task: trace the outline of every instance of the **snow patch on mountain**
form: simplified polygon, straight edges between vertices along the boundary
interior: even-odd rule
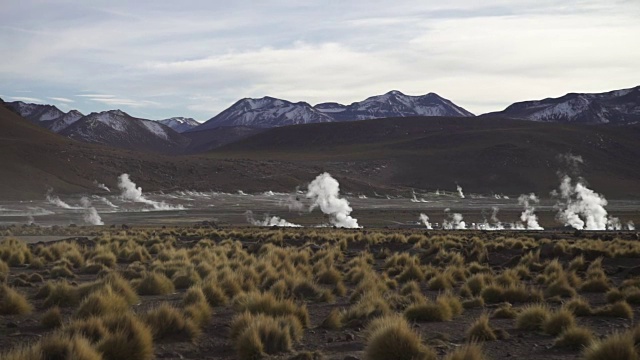
[[[146,120],[141,120],[142,124],[150,131],[158,137],[165,139],[169,139],[167,134],[161,125],[154,121]]]

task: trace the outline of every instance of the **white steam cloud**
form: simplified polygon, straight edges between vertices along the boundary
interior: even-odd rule
[[[538,197],[533,193],[528,195],[524,194],[518,198],[518,203],[524,207],[524,209],[520,217],[520,219],[526,228],[530,230],[544,230],[544,228],[539,225],[538,218],[535,212],[535,207],[539,202]]]
[[[419,217],[421,223],[424,224],[427,229],[434,229],[429,221],[429,217],[426,214],[422,213],[421,213]]]
[[[90,200],[86,197],[82,197],[80,202],[84,210],[84,214],[83,219],[85,223],[93,225],[105,225],[101,218],[96,209],[92,205]]]
[[[105,184],[101,183],[100,183],[96,180],[94,180],[94,184],[95,186],[108,192],[112,192],[110,190]]]
[[[628,230],[633,231],[635,231],[635,225],[633,221],[629,221],[628,220],[627,225]]]
[[[560,192],[555,194],[560,197],[557,206],[558,210],[557,219],[562,222],[565,226],[570,226],[579,230],[606,230],[609,222],[608,218],[608,214],[605,208],[607,201],[603,196],[586,187],[579,179],[576,183],[567,174],[561,179]]]
[[[249,210],[249,211],[245,212],[245,215],[249,223],[256,226],[264,226],[269,227],[273,226],[284,227],[301,227],[301,225],[294,224],[287,221],[286,220],[276,216],[269,217],[268,215],[265,215],[265,219],[261,221],[254,219],[253,212]]]
[[[444,212],[449,216],[443,220],[442,228],[446,230],[462,230],[467,228],[466,224],[463,220],[463,216],[459,213],[450,213],[450,209],[448,207]]]
[[[457,185],[457,190],[459,197],[464,199],[465,197],[465,195],[464,195],[462,187],[459,185]]]
[[[152,206],[156,210],[182,210],[185,208],[181,205],[173,206],[165,203],[164,201],[160,202],[154,201],[149,199],[144,196],[141,187],[137,187],[135,183],[131,181],[129,175],[125,173],[119,176],[118,181],[118,186],[121,191],[121,196],[123,200],[147,204]]]
[[[58,196],[52,195],[52,190],[49,190],[46,195],[46,198],[49,203],[60,208],[67,209],[77,210],[82,209],[81,207],[73,206],[72,206],[65,202],[61,200]]]
[[[339,183],[330,174],[326,172],[317,176],[309,185],[306,197],[312,200],[311,211],[317,207],[325,214],[329,215],[331,223],[336,227],[351,228],[359,228],[357,219],[350,216],[352,209],[346,199],[339,197]]]

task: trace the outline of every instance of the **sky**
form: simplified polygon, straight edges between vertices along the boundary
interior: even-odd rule
[[[272,0],[254,1],[182,0],[97,1],[3,0],[0,9],[0,97],[6,101],[18,100],[56,105],[63,110],[77,109],[84,113],[120,108],[134,116],[155,120],[184,115],[204,122],[242,98],[269,96],[308,103],[335,102],[347,104],[396,89],[412,96],[434,92],[476,114],[502,110],[512,102],[561,96],[569,92],[598,92],[640,86],[640,0],[478,0],[314,1]]]

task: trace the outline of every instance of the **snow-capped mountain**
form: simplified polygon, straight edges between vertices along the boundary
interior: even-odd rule
[[[39,123],[52,121],[66,114],[65,113],[53,105],[47,105],[27,103],[20,101],[6,103],[9,107],[26,119],[37,124]]]
[[[427,116],[473,116],[473,114],[434,93],[430,93],[422,96],[409,96],[397,91],[392,91],[382,95],[370,97],[363,101],[345,105],[333,102],[327,103],[322,103],[312,107],[308,103],[302,102],[294,103],[284,100],[268,97],[257,99],[242,99],[221,113],[194,130],[201,130],[210,129],[222,126],[236,126],[240,125],[264,128],[310,123],[359,120],[390,117]]]
[[[58,133],[82,118],[85,115],[76,110],[72,110],[67,113],[54,120],[48,125],[48,129],[54,132]]]
[[[264,97],[259,99],[246,98],[237,102],[230,107],[193,130],[194,131],[206,130],[224,126],[246,126],[262,128],[267,128],[299,124],[333,122],[333,118],[326,114],[315,109],[307,103],[303,102],[294,103],[284,100],[268,97]]]
[[[441,116],[462,117],[473,116],[473,114],[434,93],[430,93],[420,96],[410,96],[394,90],[383,95],[373,96],[362,101],[353,103],[347,106],[335,103],[323,103],[315,106],[316,109],[332,117],[337,121],[343,121],[362,120],[378,118],[420,116]]]
[[[98,113],[92,113],[80,119],[59,133],[70,138],[86,142],[103,144],[113,146],[130,149],[169,152],[173,152],[188,145],[189,140],[167,126],[154,121],[135,118],[120,110],[112,110]]]
[[[158,121],[158,122],[171,128],[177,132],[182,133],[196,127],[201,124],[192,118],[178,117],[174,117],[167,119]]]
[[[485,115],[497,115],[534,121],[591,124],[627,124],[640,122],[640,86],[634,88],[618,90],[602,93],[570,93],[558,98],[549,98],[541,100],[520,102],[512,104],[502,111]]]

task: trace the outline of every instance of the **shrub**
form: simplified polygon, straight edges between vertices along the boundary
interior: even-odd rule
[[[485,360],[486,358],[482,351],[482,349],[479,345],[475,344],[467,344],[457,349],[451,353],[446,356],[445,360]]]
[[[46,309],[52,306],[57,306],[66,307],[78,305],[81,299],[78,289],[64,280],[53,283],[50,282],[44,285],[36,295],[36,299],[43,295],[45,298],[43,305]]]
[[[448,290],[453,287],[452,280],[449,275],[450,274],[444,273],[440,273],[435,276],[427,283],[427,287],[431,290],[437,290],[435,291],[444,290]]]
[[[436,299],[436,303],[437,303],[444,307],[445,306],[450,308],[453,317],[456,317],[462,314],[464,310],[464,308],[459,298],[448,292],[438,296]]]
[[[554,281],[546,287],[544,293],[547,298],[556,296],[565,297],[573,297],[576,295],[576,291],[573,288],[569,283],[565,275],[563,275]]]
[[[468,330],[467,329],[466,336],[467,340],[472,342],[479,341],[493,341],[498,339],[494,331],[491,327],[489,323],[489,319],[488,315],[484,314],[477,319],[477,320],[473,322]]]
[[[137,287],[137,292],[141,295],[165,295],[173,293],[175,289],[174,285],[171,280],[161,273],[155,272],[149,272],[145,273]]]
[[[336,309],[332,309],[325,319],[322,322],[320,326],[321,328],[334,330],[338,329],[342,327],[342,318],[340,312]]]
[[[580,287],[580,291],[583,292],[598,293],[602,293],[607,292],[610,288],[610,286],[605,278],[593,278],[595,279],[590,279],[584,282]]]
[[[569,301],[565,303],[563,307],[569,310],[576,316],[590,316],[594,313],[589,303],[586,299],[582,298],[574,298]]]
[[[575,318],[572,312],[567,309],[559,309],[551,314],[545,321],[542,326],[543,331],[548,334],[556,336],[560,334],[564,331],[569,328],[575,327]]]
[[[212,281],[208,281],[203,284],[202,289],[203,293],[205,296],[208,302],[212,307],[221,306],[227,304],[228,300],[226,295],[223,290]]]
[[[243,359],[254,359],[264,353],[271,355],[291,350],[293,341],[299,340],[302,335],[302,325],[296,317],[292,315],[273,317],[263,314],[253,315],[247,312],[238,316],[232,320],[231,329],[231,338],[235,342],[238,358]]]
[[[388,360],[392,359],[405,360],[433,360],[437,359],[436,353],[430,348],[422,344],[420,337],[411,328],[404,318],[397,316],[388,316],[376,319],[370,323],[366,330],[367,336],[364,354],[364,360]]]
[[[270,293],[265,293],[254,292],[241,295],[236,301],[235,308],[241,312],[247,311],[253,314],[264,314],[274,316],[289,315],[293,315],[297,317],[302,325],[306,327],[310,323],[308,311],[305,305],[296,305],[293,301],[286,299],[281,300],[277,299]]]
[[[484,306],[484,301],[482,297],[476,297],[462,301],[462,305],[464,309],[468,309],[482,307]]]
[[[147,312],[143,318],[146,324],[152,329],[154,339],[161,339],[168,336],[183,336],[192,340],[195,340],[200,334],[200,330],[191,320],[186,318],[182,312],[166,303],[162,303],[157,307]]]
[[[128,310],[129,306],[125,299],[119,295],[113,292],[109,286],[108,286],[89,294],[81,303],[75,314],[76,317],[81,318],[87,318],[93,316],[101,316],[109,314],[116,314],[125,312]]]
[[[0,284],[0,315],[17,315],[30,313],[32,310],[32,306],[24,296],[12,288],[4,284]]]
[[[637,360],[638,358],[634,344],[633,337],[627,334],[619,334],[614,334],[601,341],[592,343],[584,352],[584,358],[587,360],[603,360],[614,359]]]
[[[63,359],[86,360],[102,360],[103,358],[91,345],[88,340],[80,336],[68,336],[61,334],[53,334],[32,345],[9,353],[1,357],[4,359],[28,360],[35,359]]]
[[[342,276],[340,272],[334,268],[328,268],[323,271],[317,274],[317,282],[320,284],[331,285],[335,285],[342,281]]]
[[[42,315],[41,322],[42,326],[48,329],[56,328],[62,325],[63,319],[60,308],[56,306],[51,308]]]
[[[453,316],[453,313],[451,308],[445,304],[436,302],[428,302],[424,303],[415,303],[411,305],[405,310],[404,314],[407,319],[415,321],[427,321],[431,322],[448,321],[452,320]]]
[[[103,354],[104,359],[114,360],[119,359],[142,360],[148,360],[153,358],[153,339],[151,330],[131,313],[125,313],[111,315],[104,317],[102,321],[108,333],[97,345],[97,349]]]
[[[550,312],[547,306],[540,304],[533,305],[529,305],[523,308],[516,318],[516,328],[520,329],[529,330],[541,330],[544,322],[546,322],[550,315]]]
[[[71,336],[78,335],[89,339],[92,343],[96,343],[106,336],[109,333],[103,324],[101,319],[96,317],[92,317],[87,319],[82,319],[76,320],[68,324],[63,326],[62,331],[64,333]]]
[[[179,271],[174,274],[171,280],[173,283],[176,289],[185,289],[199,283],[201,279],[198,273],[194,269],[190,268],[188,269]]]
[[[599,316],[616,317],[629,319],[633,319],[634,314],[633,310],[629,304],[625,301],[620,301],[613,304],[610,304],[597,309],[594,312],[594,314]]]
[[[574,326],[567,329],[563,332],[560,335],[554,342],[554,347],[574,349],[575,350],[584,348],[589,346],[594,340],[594,334],[590,329],[583,327]]]
[[[496,318],[505,319],[515,319],[518,313],[517,311],[511,304],[507,303],[498,308],[493,312],[492,317]]]

